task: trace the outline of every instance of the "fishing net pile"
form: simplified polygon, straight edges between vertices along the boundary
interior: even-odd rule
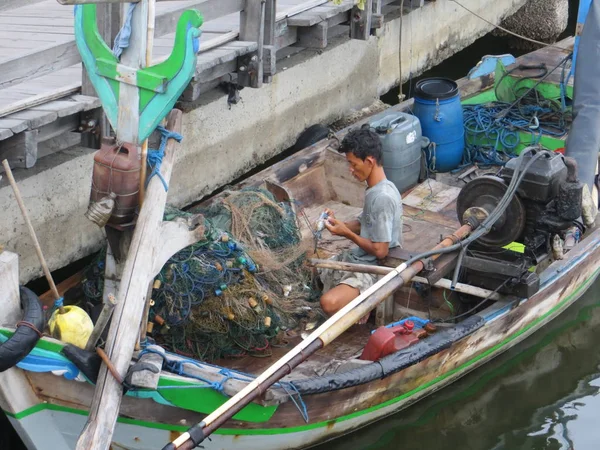
[[[200,214],[204,221],[205,239],[177,253],[165,265],[156,279],[152,293],[153,302],[148,321],[154,324],[150,336],[162,345],[175,352],[208,361],[224,357],[270,356],[272,347],[286,344],[286,332],[299,326],[301,322],[313,321],[321,313],[315,302],[319,294],[313,288],[311,273],[304,263],[307,246],[301,239],[294,212],[289,203],[276,201],[268,191],[257,189],[245,189],[240,191],[229,191],[207,207],[195,208],[187,212],[168,207],[165,212],[165,221]],[[98,301],[102,294],[102,254],[89,266],[84,283],[84,292],[89,301]]]

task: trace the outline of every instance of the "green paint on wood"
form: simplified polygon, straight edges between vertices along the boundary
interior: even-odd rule
[[[185,409],[205,414],[209,414],[226,402],[230,398],[204,385],[200,385],[188,382],[160,377],[158,389],[160,395],[175,406]],[[277,406],[270,406],[266,407],[253,403],[252,402],[232,418],[238,420],[256,423],[267,422],[273,415],[277,409]]]
[[[108,79],[98,75],[97,72],[96,59],[101,58],[112,62],[117,60],[103,40],[98,30],[96,17],[97,13],[96,4],[75,5],[75,18],[74,27],[76,43],[91,82],[94,87],[103,107],[104,111],[112,126],[116,129],[118,118],[118,102],[120,87],[120,83],[112,79]]]
[[[186,60],[190,57],[189,46],[191,46],[192,52],[195,56],[193,40],[199,38],[200,34],[199,29],[203,23],[203,16],[196,10],[186,10],[182,14],[178,21],[173,49],[169,57],[161,63],[147,68],[141,71],[169,80],[173,80],[182,69]],[[150,92],[140,92],[140,111],[143,111],[147,105],[154,97]]]
[[[171,110],[175,103],[194,75],[196,67],[196,56],[200,32],[199,28],[203,22],[201,14],[195,10],[187,10],[181,16],[178,22],[173,51],[167,60],[154,66],[141,69],[135,68],[136,77],[135,84],[139,89],[139,123],[138,144],[144,141]],[[111,123],[118,135],[119,88],[121,83],[118,60],[103,40],[98,31],[96,20],[96,5],[92,4],[76,5],[75,24],[75,34],[77,44],[87,71]]]

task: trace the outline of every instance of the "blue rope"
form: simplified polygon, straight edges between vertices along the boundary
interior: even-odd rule
[[[515,152],[521,141],[519,132],[531,133],[531,145],[537,145],[544,134],[554,136],[564,136],[566,129],[563,116],[554,121],[542,120],[538,118],[550,114],[560,113],[551,107],[532,104],[511,109],[506,115],[505,113],[508,103],[498,102],[482,105],[463,105],[463,113],[465,132],[465,149],[461,168],[476,162],[485,165],[504,165],[507,160],[516,156]],[[502,152],[502,157],[498,152]]]
[[[306,405],[303,400],[300,393],[297,388],[292,382],[287,383],[281,382],[276,384],[283,388],[299,411],[302,417],[307,424],[309,422],[309,418],[307,409]],[[287,388],[289,388],[296,393],[290,393]],[[298,400],[294,399],[294,395],[298,396]]]
[[[165,191],[168,191],[168,185],[160,173],[160,169],[164,155],[165,150],[168,139],[174,139],[178,142],[181,142],[183,138],[179,133],[172,132],[159,125],[157,129],[161,134],[161,142],[158,150],[152,149],[148,149],[147,160],[147,164],[152,170],[146,181],[146,186],[147,186],[152,177],[156,175],[159,177],[164,187]]]
[[[252,382],[256,377],[246,373],[199,362],[198,361],[168,352],[162,353],[150,348],[145,348],[140,352],[139,357],[147,353],[153,353],[161,355],[164,360],[165,368],[169,371],[185,377],[194,379],[203,382],[205,385],[183,386],[160,386],[160,389],[179,389],[210,388],[224,394],[224,384],[231,379],[246,382]],[[306,423],[310,422],[306,404],[296,386],[291,382],[280,382],[273,384],[273,386],[284,390],[289,396],[292,401],[299,411]],[[220,369],[218,373],[224,376],[220,381],[211,381],[185,371],[185,364],[192,365],[201,369],[205,366]],[[176,356],[177,358],[169,358],[169,356]]]
[[[64,298],[62,297],[58,298],[60,299],[55,300],[54,304],[56,308],[59,308],[64,306]]]
[[[123,25],[119,32],[115,38],[113,49],[113,53],[116,58],[120,59],[123,50],[129,47],[132,29],[132,21],[133,13],[137,3],[131,3],[127,12],[125,20]]]

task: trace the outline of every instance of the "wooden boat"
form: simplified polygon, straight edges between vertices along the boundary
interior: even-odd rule
[[[482,290],[487,301],[477,311],[423,339],[422,344],[389,365],[357,359],[371,335],[372,326],[356,326],[296,368],[293,373],[246,407],[202,444],[207,449],[277,450],[309,447],[335,438],[402,410],[477,368],[522,341],[556,317],[578,299],[595,280],[600,270],[596,262],[600,255],[600,231],[594,224],[562,259],[538,265],[539,289],[528,298]],[[299,335],[285,348],[276,348],[270,358],[242,358],[213,365],[170,354],[169,359],[185,369],[187,376],[162,369],[157,390],[140,389],[127,392],[122,401],[117,425],[112,440],[112,448],[137,449],[159,449],[210,413],[302,339]],[[44,336],[31,354],[16,367],[0,374],[0,405],[29,448],[73,448],[84,425],[94,393],[94,387],[73,363],[60,354],[64,343]],[[311,222],[315,221],[325,206],[335,210],[339,219],[351,218],[361,210],[365,187],[353,179],[347,171],[345,158],[330,147],[333,141],[326,140],[304,150],[244,181],[239,187],[265,187],[281,199],[288,196],[301,205]],[[435,181],[426,181],[404,195],[404,249],[391,251],[386,264],[394,266],[438,242],[440,235],[449,235],[460,226],[456,213],[456,198],[461,190],[450,185],[464,183],[457,173]],[[419,295],[404,287],[377,309],[376,324],[385,324],[409,315],[444,318],[452,315],[442,302],[426,305],[409,297]],[[484,76],[473,80],[460,80],[464,104],[488,101],[493,94],[493,77]],[[519,62],[556,64],[564,55],[558,49],[546,48],[524,56]],[[319,246],[323,253],[335,253],[348,244],[344,241],[325,237]],[[544,144],[558,149],[562,140],[545,137]],[[0,328],[4,340],[13,334],[12,328]],[[410,101],[393,108],[400,111],[410,107]],[[285,386],[297,386],[300,393],[284,390]],[[381,373],[376,377],[361,377],[361,373]],[[14,315],[15,311],[3,311],[2,315]],[[510,77],[524,76],[515,70]],[[444,288],[436,288],[443,299]],[[305,234],[311,231],[301,223]]]

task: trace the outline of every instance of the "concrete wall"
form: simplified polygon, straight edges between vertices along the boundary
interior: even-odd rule
[[[564,32],[568,24],[569,14],[569,0],[528,0],[525,6],[521,8],[514,14],[504,20],[502,24],[508,30],[526,37],[540,41],[551,43],[555,42],[560,35]],[[500,36],[508,36],[511,44],[514,48],[522,49],[531,51],[540,47],[538,45],[510,35],[502,31],[498,30],[494,33]]]
[[[278,72],[272,83],[257,90],[247,88],[241,91],[243,101],[229,109],[222,94],[210,93],[205,96],[198,108],[184,115],[184,141],[177,149],[177,158],[169,192],[169,202],[179,206],[187,204],[228,183],[293,143],[300,132],[310,125],[319,122],[330,122],[342,116],[345,110],[366,106],[399,82],[398,54],[400,18],[389,22],[368,42],[340,39],[323,52],[308,51],[278,62]],[[83,217],[89,195],[92,164],[91,152],[84,149],[73,149],[41,160],[34,169],[18,173],[20,185],[51,269],[57,269],[98,249],[103,234]],[[476,39],[492,29],[490,25],[466,11],[451,0],[437,0],[403,17],[402,41],[402,78],[407,80],[411,73],[417,75],[472,43]],[[0,182],[0,241],[20,255],[22,283],[42,274],[17,206],[5,181]],[[460,0],[466,7],[496,23],[522,6],[526,0]]]

